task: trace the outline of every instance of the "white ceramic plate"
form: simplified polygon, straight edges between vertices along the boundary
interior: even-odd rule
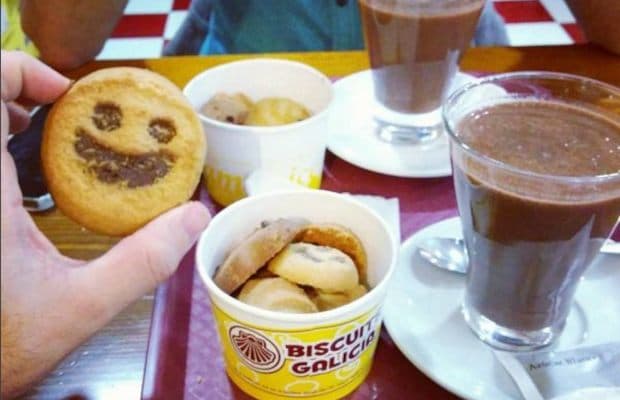
[[[351,75],[337,81],[334,85],[334,99],[328,125],[328,149],[341,158],[359,167],[372,171],[400,177],[436,177],[449,176],[451,172],[448,144],[448,140],[445,134],[431,143],[422,145],[392,145],[382,140],[376,135],[373,111],[376,106],[371,71],[365,70]],[[453,81],[451,91],[475,79],[473,76],[458,72]]]
[[[468,399],[521,399],[520,392],[493,354],[492,349],[479,341],[466,324],[460,312],[460,307],[465,281],[464,276],[441,270],[426,263],[416,252],[416,243],[427,236],[461,237],[461,227],[459,218],[451,218],[430,226],[416,233],[402,244],[399,263],[393,277],[384,308],[385,325],[394,341],[404,355],[420,370],[437,383],[455,394]],[[600,255],[585,275],[576,293],[576,302],[571,309],[564,332],[552,349],[567,349],[580,344],[591,345],[618,340],[620,329],[620,298],[617,293],[620,286],[620,272],[617,255]]]

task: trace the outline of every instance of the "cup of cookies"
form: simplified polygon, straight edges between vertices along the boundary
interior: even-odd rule
[[[219,204],[226,205],[247,196],[245,182],[254,175],[268,176],[271,181],[289,182],[309,188],[316,188],[320,186],[327,139],[327,114],[333,97],[331,81],[319,71],[303,63],[277,59],[260,58],[227,63],[206,70],[194,77],[184,88],[184,93],[200,117],[209,145],[207,159],[203,175],[209,194]]]
[[[256,398],[283,399],[288,398],[323,399],[341,398],[351,392],[363,382],[370,370],[382,323],[381,308],[398,253],[398,242],[384,220],[368,207],[347,196],[322,190],[302,191],[279,191],[241,199],[217,214],[199,240],[196,252],[197,268],[209,294],[228,375],[242,390]]]

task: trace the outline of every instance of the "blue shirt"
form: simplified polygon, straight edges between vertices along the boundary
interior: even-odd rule
[[[208,24],[208,33],[200,48],[200,54],[254,53],[267,52],[337,50],[363,49],[364,45],[357,0],[220,0],[212,0]]]
[[[164,49],[163,55],[197,54],[251,53],[330,50],[355,50],[364,48],[363,36],[357,0],[193,0],[187,17],[173,38]],[[492,1],[488,0],[483,10],[474,41],[475,45],[509,45],[504,24],[501,18],[493,8]]]

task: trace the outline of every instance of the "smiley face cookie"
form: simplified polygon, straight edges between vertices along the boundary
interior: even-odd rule
[[[43,169],[48,187],[58,207],[68,216],[90,230],[110,235],[125,235],[134,231],[158,215],[188,200],[198,184],[206,155],[206,139],[197,116],[179,89],[164,77],[144,69],[125,67],[119,67],[96,71],[78,81],[53,105],[45,125],[41,153]]]

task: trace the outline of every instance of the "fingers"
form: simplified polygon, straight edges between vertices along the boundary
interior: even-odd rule
[[[1,58],[1,98],[6,102],[15,100],[19,97],[24,98],[39,103],[48,103],[53,101],[65,91],[69,88],[70,80],[52,69],[40,61],[21,52],[9,51],[2,51]]]
[[[78,279],[76,286],[86,291],[86,295],[90,296],[97,309],[105,309],[108,318],[120,311],[128,304],[152,290],[174,272],[182,258],[195,242],[210,220],[210,216],[206,208],[198,202],[191,202],[165,213],[132,235],[122,240],[106,254],[86,267],[77,269]]]
[[[16,168],[13,159],[7,151],[7,147],[9,124],[9,113],[5,103],[3,101],[0,105],[0,122],[1,126],[0,147],[0,179],[2,183],[2,189],[0,192],[1,204],[0,208],[2,212],[2,227],[9,224],[4,215],[11,215],[15,209],[21,207],[22,201],[22,197],[18,182]],[[4,234],[4,230],[1,232]]]
[[[10,133],[17,133],[22,131],[26,129],[30,122],[30,115],[28,111],[20,105],[14,102],[10,102],[6,104],[8,112],[9,117],[9,121]]]

